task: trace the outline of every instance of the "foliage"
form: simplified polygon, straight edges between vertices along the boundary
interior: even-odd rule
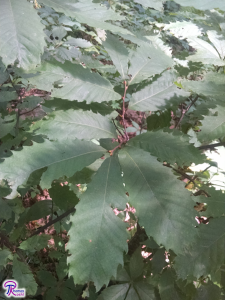
[[[65,1],[55,0],[1,0],[0,17],[0,274],[1,283],[6,279],[15,279],[21,288],[26,288],[26,299],[155,300],[225,300],[225,233],[225,194],[211,181],[210,171],[216,164],[206,156],[206,150],[216,151],[218,146],[225,146],[225,107],[224,103],[225,83],[225,5],[223,0],[179,0],[173,1],[151,0]],[[192,171],[193,164],[203,166],[200,172]],[[7,299],[2,289],[0,299]]]

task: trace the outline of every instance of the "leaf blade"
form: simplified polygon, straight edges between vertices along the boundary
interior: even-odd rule
[[[123,251],[127,251],[127,247],[126,238],[127,240],[126,225],[117,217],[116,217],[110,206],[117,207],[125,207],[127,201],[124,188],[122,182],[120,167],[117,158],[111,157],[104,161],[89,185],[87,191],[81,196],[81,200],[77,206],[77,210],[74,216],[71,218],[72,226],[69,232],[71,238],[68,244],[68,248],[72,255],[68,258],[69,268],[69,274],[72,275],[76,283],[84,283],[92,280],[95,284],[98,291],[103,285],[108,283],[113,274],[115,278],[118,264],[123,264]],[[92,200],[94,195],[95,201]]]
[[[163,166],[154,158],[145,151],[131,147],[126,147],[120,151],[119,159],[123,169],[126,188],[129,194],[129,201],[135,208],[140,224],[144,226],[147,234],[153,237],[158,244],[163,244],[167,249],[171,249],[178,253],[183,252],[182,248],[190,245],[195,235],[194,224],[195,226],[195,215],[192,201],[188,192],[178,180],[171,176],[170,170]],[[183,245],[180,244],[181,232],[187,237]],[[182,203],[179,199],[186,199]],[[141,202],[136,199],[142,198]]]
[[[40,56],[43,52],[43,49],[45,45],[45,41],[44,38],[45,36],[43,31],[44,27],[41,23],[39,18],[35,10],[29,2],[23,1],[19,2],[15,0],[4,0],[1,2],[0,21],[0,50],[3,62],[6,66],[15,62],[16,59],[18,59],[21,68],[25,69],[29,69],[36,66],[36,64],[40,63]]]

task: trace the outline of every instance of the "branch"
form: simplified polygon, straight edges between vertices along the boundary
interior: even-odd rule
[[[221,142],[219,143],[208,145],[204,145],[197,148],[201,150],[214,149],[216,147],[220,146],[224,146],[225,148],[225,142]]]
[[[188,109],[183,110],[182,114],[175,128],[179,128],[178,127],[183,119],[183,118],[185,115],[194,104],[198,99],[199,98],[198,94],[195,98],[190,104],[187,108]]]
[[[38,234],[42,232],[49,227],[54,224],[61,220],[70,214],[76,211],[75,207],[71,208],[64,213],[53,220],[50,221],[45,225],[41,227],[34,232],[32,233],[30,237],[31,237]]]

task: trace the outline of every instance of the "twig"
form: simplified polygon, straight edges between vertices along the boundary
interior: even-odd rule
[[[54,224],[61,220],[70,214],[76,211],[76,209],[75,208],[71,208],[64,213],[53,220],[50,221],[45,225],[41,227],[34,232],[32,233],[30,237],[31,237],[38,234],[42,232],[49,227]]]
[[[109,150],[110,156],[112,156],[115,150],[119,148],[121,148],[121,147],[123,143],[122,141],[121,143],[114,148],[115,149]]]
[[[174,168],[172,168],[174,171],[180,174],[186,178],[190,180],[188,181],[190,181],[196,185],[196,184],[193,178],[184,172],[176,169]]]
[[[40,104],[37,105],[37,106],[29,111],[24,112],[19,114],[19,116],[26,114],[31,112],[40,106]]]
[[[184,109],[182,112],[182,114],[175,128],[178,128],[180,124],[183,119],[183,118],[185,115],[189,110],[194,103],[198,100],[199,96],[197,95],[195,98],[190,104],[187,108],[188,109]]]
[[[113,123],[117,130],[120,134],[122,136],[123,135],[118,127],[115,123],[115,121],[116,120],[112,119]]]

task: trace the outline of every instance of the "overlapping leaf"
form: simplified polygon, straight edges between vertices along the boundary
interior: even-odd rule
[[[107,38],[105,42],[103,42],[103,45],[109,54],[113,62],[120,74],[123,79],[124,79],[127,77],[128,65],[128,57],[129,53],[124,44],[120,41],[116,37],[109,33],[107,33]]]
[[[161,109],[172,106],[173,104],[177,104],[184,101],[190,94],[183,90],[178,88],[174,83],[176,77],[174,73],[170,71],[166,71],[155,81],[141,90],[137,92],[132,94],[132,97],[129,104],[129,108],[134,110],[147,111],[153,111]]]
[[[121,97],[118,93],[114,92],[113,88],[110,82],[98,74],[96,73],[91,73],[88,69],[84,68],[80,65],[75,65],[67,61],[63,64],[56,61],[49,63],[43,63],[40,67],[36,68],[34,72],[38,72],[39,73],[28,75],[23,75],[29,78],[28,79],[30,83],[35,85],[37,88],[49,91],[53,90],[54,83],[60,81],[63,86],[59,88],[55,88],[53,91],[52,96],[64,99],[71,100],[84,101],[85,99],[87,103],[94,102],[100,102],[104,101],[117,100],[121,98]]]
[[[77,207],[77,211],[71,218],[72,226],[69,232],[70,238],[67,248],[72,255],[68,257],[69,269],[69,275],[72,275],[76,283],[82,284],[88,281],[93,281],[98,291],[103,285],[108,283],[113,274],[115,278],[118,264],[123,264],[123,251],[127,251],[127,247],[126,238],[127,240],[126,226],[114,213],[110,207],[125,208],[127,199],[123,185],[119,163],[117,158],[111,157],[104,161],[91,182],[88,186],[87,191],[81,196],[81,200]]]
[[[47,171],[44,172],[41,178],[41,185],[44,189],[50,187],[53,179],[56,179],[64,175],[71,177],[75,172],[79,171],[96,160],[97,158],[101,157],[105,150],[91,142],[89,142],[72,139],[62,143],[56,142],[51,142],[46,140],[42,143],[34,143],[33,146],[25,147],[20,151],[14,151],[12,156],[7,158],[1,165],[0,172],[0,178],[8,180],[10,185],[15,192],[17,187],[27,180],[30,174],[36,170],[48,167]]]
[[[159,10],[161,11],[163,8],[163,0],[134,0],[134,2],[138,3],[146,7],[149,7],[154,9]]]
[[[188,40],[189,44],[195,49],[197,50],[196,53],[186,58],[190,60],[191,61],[201,62],[204,64],[212,64],[220,66],[224,66],[225,64],[225,60],[224,62],[217,51],[211,44],[207,42],[202,39],[192,36],[193,37],[189,37]]]
[[[210,196],[208,197],[204,196],[200,196],[195,198],[196,202],[205,203],[207,204],[206,209],[207,210],[202,213],[206,217],[218,217],[225,216],[225,194],[220,190],[215,190],[212,186],[211,188],[205,187],[202,189]]]
[[[225,245],[225,234],[224,230],[225,224],[225,217],[220,217],[222,218],[211,219],[208,225],[202,224],[198,230],[198,238],[196,238],[196,242],[191,251],[187,251],[182,255],[178,255],[175,259],[175,266],[177,273],[179,277],[185,279],[188,277],[191,279],[198,278],[205,276],[209,274],[213,275],[220,267],[224,263],[225,255],[224,249]]]
[[[14,91],[1,91],[0,94],[0,102],[5,102],[17,99],[18,96],[16,92]]]
[[[208,282],[201,285],[197,290],[196,297],[195,295],[194,300],[209,300],[213,299],[214,300],[218,300],[222,299],[221,296],[221,290],[218,285],[214,284],[213,283],[212,281],[208,281]]]
[[[173,271],[169,268],[167,268],[163,273],[161,277],[160,276],[159,286],[159,290],[160,296],[162,300],[180,300],[182,299],[179,295],[175,288],[175,275]]]
[[[225,111],[225,107],[223,106],[217,106],[216,108],[212,110],[217,114],[213,116],[205,116],[205,118],[200,122],[202,123],[201,132],[199,132],[197,136],[198,138],[201,142],[208,141],[210,142],[216,139],[223,138],[225,135],[225,117],[224,119]]]
[[[123,20],[124,17],[115,12],[111,9],[107,9],[106,7],[99,5],[99,3],[94,3],[87,0],[82,0],[78,2],[74,3],[72,0],[62,4],[61,0],[41,0],[44,4],[53,8],[57,11],[63,13],[68,16],[75,18],[78,22],[87,24],[92,27],[99,28],[112,31],[115,33],[119,33],[130,34],[129,31],[121,27],[113,25],[104,21],[108,20]]]
[[[98,300],[122,300],[126,299],[131,300],[156,300],[154,293],[153,287],[148,283],[145,280],[141,281],[140,278],[144,267],[143,258],[141,255],[140,249],[137,249],[131,258],[130,262],[129,267],[121,268],[119,266],[116,280],[121,284],[114,285],[109,287],[105,289],[97,299]]]
[[[186,80],[182,80],[182,86],[187,90],[193,91],[193,92],[207,96],[213,97],[214,98],[224,100],[223,96],[225,92],[225,84],[224,86],[225,79],[225,75],[221,73],[211,72],[209,72],[204,76],[202,80],[196,81]]]
[[[44,248],[45,247],[47,247],[48,241],[50,238],[50,236],[48,235],[36,235],[34,236],[29,238],[21,243],[19,247],[20,249],[32,252],[38,251]]]
[[[7,66],[7,65],[12,64],[18,59],[20,67],[25,69],[29,69],[36,66],[36,64],[40,63],[40,56],[43,52],[43,49],[45,45],[45,41],[44,38],[45,36],[43,31],[44,27],[41,23],[36,10],[34,9],[32,4],[26,1],[8,0],[1,0],[0,21],[0,51],[3,63]]]
[[[181,22],[177,21],[178,22],[167,24],[165,25],[164,30],[169,30],[171,34],[172,34],[178,38],[187,38],[191,36],[195,36],[196,37],[200,35],[201,35],[201,31],[199,27],[195,24],[194,23],[185,21]]]
[[[141,43],[140,47],[138,47],[136,51],[134,51],[130,58],[130,67],[128,73],[131,77],[129,84],[133,84],[138,83],[156,74],[159,74],[167,68],[172,66],[173,64],[173,60],[163,52],[160,48],[156,48],[154,45],[146,43]]]
[[[9,195],[11,191],[7,185],[4,181],[0,181],[0,208],[1,206],[0,214],[0,218],[7,220],[11,218],[12,214],[12,210],[10,206],[8,204],[6,199],[2,199],[5,197]]]
[[[16,123],[16,115],[12,116],[6,116],[3,120],[0,115],[0,127],[1,129],[0,134],[0,138],[4,137],[6,135],[12,131]]]
[[[183,6],[192,6],[198,9],[203,10],[209,10],[214,8],[218,8],[222,10],[225,10],[225,4],[223,0],[201,0],[197,1],[193,0],[176,0],[176,2]]]
[[[27,289],[26,290],[26,294],[29,295],[35,295],[37,290],[37,284],[31,271],[28,264],[19,260],[18,261],[18,257],[15,253],[13,261],[13,277],[17,282],[18,280],[19,287]]]
[[[221,59],[224,59],[225,57],[225,36],[222,34],[219,35],[216,31],[208,31],[207,34],[210,40],[217,50],[219,54]]]
[[[177,131],[173,132],[165,132],[161,130],[150,132],[144,133],[133,138],[128,142],[128,145],[134,146],[142,149],[151,153],[151,155],[158,157],[161,161],[165,161],[172,164],[176,163],[181,166],[184,165],[189,165],[193,163],[199,164],[205,162],[205,156],[201,154],[201,152],[191,144],[189,142],[189,137]]]
[[[2,84],[8,79],[9,75],[7,71],[5,71],[5,66],[3,64],[1,58],[0,60],[0,85]]]
[[[123,170],[126,189],[129,194],[129,202],[135,207],[139,222],[145,229],[148,235],[152,236],[158,244],[163,244],[167,249],[171,249],[177,253],[182,253],[184,247],[189,247],[195,236],[195,215],[191,198],[189,192],[185,190],[183,184],[173,176],[171,170],[165,167],[147,152],[137,148],[131,147],[126,147],[120,151],[119,157]],[[182,244],[180,241],[184,235],[185,239]]]
[[[105,116],[98,114],[93,113],[89,111],[73,110],[61,111],[61,110],[50,114],[48,120],[43,120],[36,122],[32,127],[31,125],[31,130],[37,133],[47,135],[49,138],[54,139],[62,140],[74,138],[89,140],[92,139],[107,138],[111,138],[116,137],[116,131],[114,126],[110,119]]]

